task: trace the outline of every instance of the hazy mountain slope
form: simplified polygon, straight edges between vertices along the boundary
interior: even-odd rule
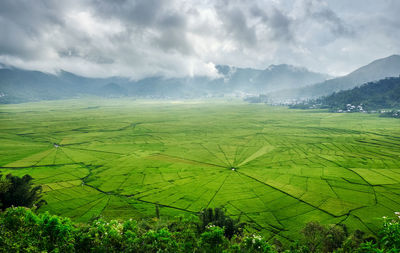
[[[37,71],[31,71],[14,68],[4,68],[0,70],[0,103],[14,103],[31,101],[48,100],[71,98],[86,94],[105,96],[124,96],[127,90],[120,86],[120,84],[126,84],[127,79],[111,77],[113,78],[88,78],[76,75],[72,73],[61,71],[57,75],[49,74]]]
[[[216,96],[248,94],[258,94],[285,88],[301,87],[313,83],[327,79],[329,75],[311,72],[304,68],[300,68],[288,65],[271,65],[268,69],[262,70],[247,68],[239,68],[223,65],[217,65],[216,67],[221,77],[220,78],[212,79],[205,77],[179,78],[171,78],[167,79],[160,77],[153,77],[140,80],[126,88],[130,90],[130,94],[141,96],[147,96],[184,97],[188,98],[193,97]]]
[[[127,90],[120,85],[115,83],[111,82],[99,88],[95,94],[100,96],[109,97],[118,97],[127,96]]]
[[[188,98],[243,95],[244,94],[258,94],[285,88],[301,87],[314,82],[325,80],[328,76],[323,74],[311,72],[306,69],[287,65],[271,65],[268,69],[262,70],[247,68],[240,68],[225,66],[216,66],[221,77],[216,79],[205,77],[172,78],[152,77],[136,81],[121,77],[99,78],[90,78],[79,76],[69,72],[61,71],[56,75],[48,74],[37,71],[31,71],[14,68],[6,68],[0,69],[0,103],[15,103],[29,101],[69,98],[86,94],[102,96],[129,96],[159,98]]]
[[[318,100],[323,104],[327,105],[330,107],[345,108],[347,104],[357,105],[361,105],[365,108],[369,110],[373,109],[396,108],[400,108],[400,77],[393,77],[374,82],[367,83],[359,87],[356,87],[350,90],[342,91],[320,99]]]
[[[0,102],[4,103],[8,103],[28,101],[56,99],[67,98],[76,95],[79,89],[79,85],[75,83],[69,83],[56,76],[37,71],[28,71],[17,69],[0,69],[0,92],[4,95],[0,98]]]
[[[335,111],[337,110],[346,111],[357,111],[400,108],[400,77],[392,77],[373,82],[367,83],[349,90],[340,91],[336,93],[300,104],[293,105],[292,108],[328,108]]]
[[[283,89],[298,88],[317,82],[323,81],[329,78],[329,75],[309,71],[305,68],[297,67],[284,64],[279,65],[272,65],[263,70],[231,67],[222,65],[217,66],[218,71],[223,77],[224,82],[229,84],[232,89],[240,91],[258,94]]]
[[[345,76],[324,81],[329,76],[319,73],[311,72],[306,69],[283,64],[279,65],[273,65],[263,70],[247,68],[239,68],[221,65],[216,67],[221,77],[216,79],[210,79],[206,77],[180,78],[173,78],[151,77],[136,81],[132,81],[126,78],[119,77],[103,78],[88,78],[62,71],[57,76],[36,71],[30,71],[13,68],[6,68],[0,69],[0,103],[8,103],[54,99],[69,98],[84,94],[107,96],[127,96],[161,98],[186,98],[224,96],[232,96],[250,94],[258,94],[273,93],[269,97],[280,98],[313,98],[330,94],[336,91],[349,89],[366,82],[373,81],[387,77],[398,76],[400,72],[400,55],[391,55],[393,56],[377,60]],[[307,86],[312,82],[318,84]]]
[[[400,75],[400,55],[393,55],[388,57],[376,60],[367,65],[360,68],[356,70],[345,76],[328,80],[324,82],[309,86],[292,92],[291,96],[303,98],[317,97],[330,94],[337,91],[350,89],[362,84],[368,82],[379,80],[388,77],[396,77]]]

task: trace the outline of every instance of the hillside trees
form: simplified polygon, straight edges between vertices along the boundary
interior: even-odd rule
[[[353,112],[362,111],[368,111],[386,109],[400,108],[400,77],[393,77],[384,79],[374,82],[370,82],[354,88],[350,90],[339,91],[327,96],[290,106],[291,108],[298,109],[314,109],[318,108],[322,109],[327,108],[333,111]],[[386,116],[393,117],[398,116],[396,109]]]
[[[22,177],[14,176],[10,174],[4,176],[0,173],[0,208],[3,210],[9,207],[14,206],[18,206],[31,207],[35,204],[38,208],[46,202],[41,199],[42,186],[34,186],[32,181],[33,179],[30,175],[26,175]]]
[[[234,220],[228,216],[224,213],[223,209],[217,208],[214,209],[210,208],[205,208],[199,215],[201,223],[200,226],[200,232],[204,232],[209,225],[212,225],[220,227],[225,229],[224,233],[227,238],[231,239],[235,234],[237,235],[241,234],[244,225],[243,223],[239,223],[239,220]]]

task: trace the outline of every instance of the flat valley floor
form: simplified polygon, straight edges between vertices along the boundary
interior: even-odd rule
[[[0,106],[0,169],[2,174],[31,175],[35,183],[43,186],[43,197],[49,203],[40,210],[68,217],[76,221],[86,222],[97,217],[108,219],[154,217],[157,204],[163,219],[182,214],[194,214],[207,207],[223,207],[230,216],[237,218],[269,237],[285,241],[296,239],[302,227],[309,221],[319,221],[326,224],[346,223],[350,230],[361,229],[372,235],[379,228],[382,216],[391,216],[396,211],[400,211],[400,120],[359,113],[341,114],[310,110],[292,110],[260,104],[248,104],[238,101],[189,101],[183,102],[119,100],[115,99],[103,100],[88,99],[43,102]]]

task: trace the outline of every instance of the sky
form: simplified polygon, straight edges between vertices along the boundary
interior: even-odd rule
[[[400,0],[201,0],[45,0],[0,0],[0,63],[26,69],[55,73],[62,70],[89,77],[122,76],[137,79],[154,76],[177,77],[208,76],[213,79],[218,76],[215,65],[226,65],[264,69],[273,64],[289,64],[336,76],[344,75],[376,59],[400,53]]]

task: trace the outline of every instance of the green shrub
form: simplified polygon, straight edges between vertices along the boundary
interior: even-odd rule
[[[365,233],[364,232],[359,230],[355,230],[351,235],[346,238],[342,245],[342,247],[339,252],[347,253],[351,253],[353,252],[360,247],[361,244],[364,243],[364,237]]]
[[[122,223],[113,219],[109,222],[99,219],[86,226],[81,227],[76,235],[77,241],[75,248],[77,252],[122,252],[120,251],[129,252],[133,252],[137,251],[140,239],[138,235],[137,223],[133,220],[128,220]]]
[[[270,245],[263,237],[256,235],[252,235],[252,236],[244,238],[241,245],[241,251],[244,252],[257,252],[268,253],[272,253],[276,252],[276,251],[273,246]]]
[[[380,233],[380,244],[381,246],[385,251],[400,252],[400,212],[395,212],[395,216],[396,217],[392,218],[383,217],[383,227]]]
[[[327,226],[322,225],[317,222],[309,222],[302,231],[304,238],[304,243],[310,252],[332,252],[337,249],[341,248],[341,247],[347,236],[346,234],[346,230],[344,226],[335,225]]]
[[[194,252],[197,247],[198,235],[197,230],[198,232],[198,224],[199,220],[197,216],[190,215],[188,216],[179,216],[168,224],[168,229],[173,233],[174,237],[178,244],[178,247],[184,252]]]
[[[225,238],[224,233],[224,229],[214,225],[210,225],[206,227],[206,231],[201,234],[200,237],[199,245],[201,249],[205,252],[222,252],[223,248],[224,250],[228,244],[228,240]]]
[[[385,252],[385,251],[378,248],[377,244],[375,244],[371,241],[363,243],[359,247],[356,252],[359,253],[381,253]]]
[[[178,245],[167,228],[164,228],[157,231],[155,231],[151,230],[144,234],[140,239],[140,247],[137,252],[178,252]]]
[[[239,235],[242,233],[242,229],[244,225],[243,223],[239,223],[239,220],[234,220],[228,216],[226,216],[223,210],[223,209],[218,208],[212,209],[213,208],[208,208],[203,210],[199,213],[199,217],[201,222],[200,227],[200,232],[204,232],[209,225],[214,225],[219,227],[224,228],[224,233],[226,237],[230,239],[235,235]]]
[[[74,237],[75,228],[68,218],[62,218],[48,214],[47,212],[38,216],[28,209],[21,207],[14,207],[1,214],[0,225],[0,248],[10,252],[21,251],[27,251],[38,252],[42,251],[55,252],[73,252],[75,242]]]

